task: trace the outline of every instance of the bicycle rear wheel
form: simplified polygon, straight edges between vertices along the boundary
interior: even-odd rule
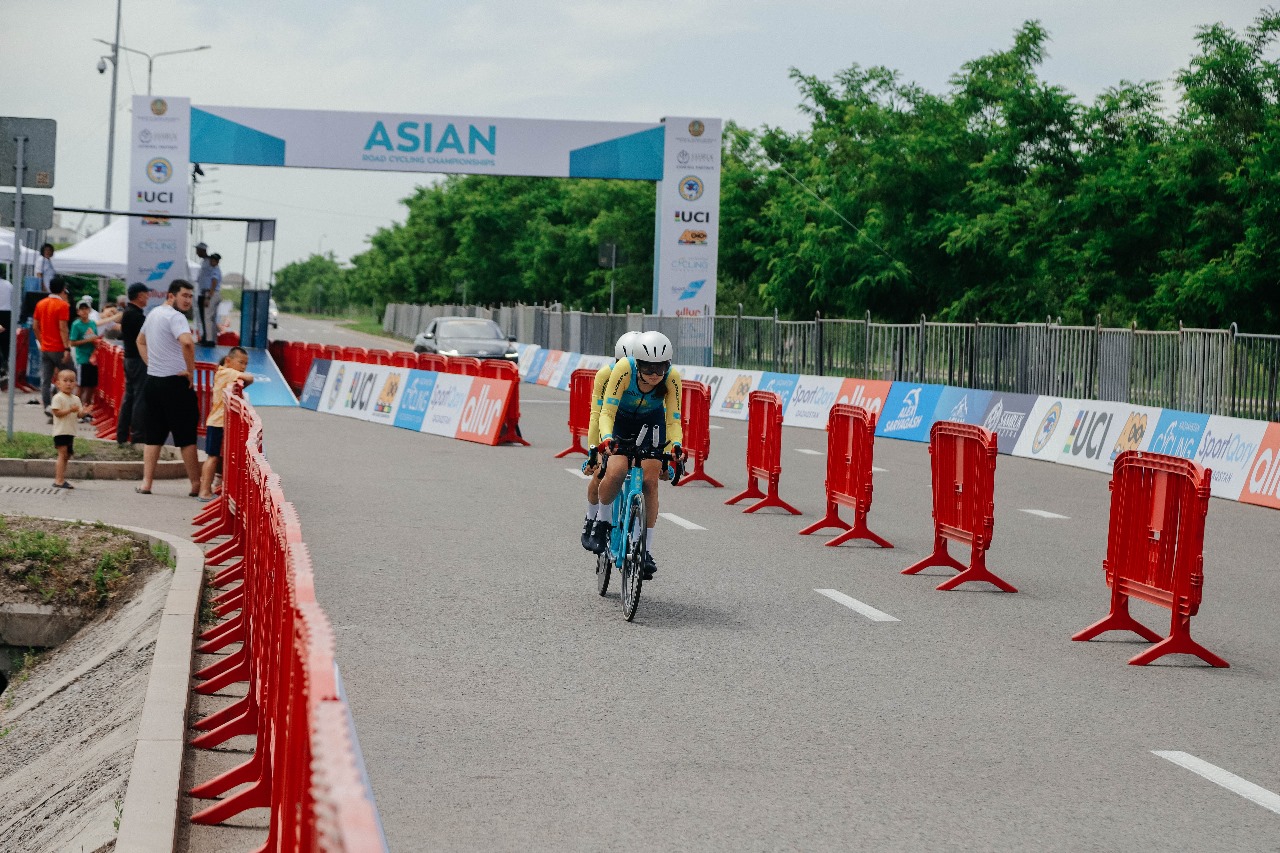
[[[643,562],[646,552],[646,506],[643,493],[633,495],[631,500],[629,516],[625,533],[626,558],[621,569],[620,581],[624,620],[632,621],[638,606],[642,585]]]
[[[611,554],[607,547],[603,552],[597,555],[596,571],[597,591],[600,596],[604,596],[607,592],[612,565]]]

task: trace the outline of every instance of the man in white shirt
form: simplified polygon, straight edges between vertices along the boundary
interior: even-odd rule
[[[199,471],[197,461],[196,444],[199,407],[192,381],[195,370],[195,341],[185,314],[192,309],[193,287],[190,282],[179,279],[170,284],[165,304],[156,307],[147,315],[137,339],[138,352],[148,368],[145,389],[145,437],[143,482],[136,490],[142,494],[150,494],[160,450],[170,435],[180,451],[190,483],[190,497],[199,495]]]
[[[206,317],[215,285],[215,266],[204,242],[199,242],[195,248],[196,256],[201,259],[201,266],[197,275],[196,290],[196,329],[199,335],[198,341],[203,345],[212,345],[212,341],[216,336],[216,331],[206,326]],[[220,272],[217,276],[220,284]]]
[[[11,282],[0,276],[0,377],[6,377],[8,372],[9,337],[12,315],[13,286]]]

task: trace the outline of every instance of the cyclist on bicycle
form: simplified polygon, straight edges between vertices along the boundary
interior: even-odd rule
[[[582,548],[596,552],[597,542],[594,533],[594,526],[598,520],[608,521],[611,516],[611,505],[599,502],[599,478],[594,476],[600,467],[596,455],[592,453],[582,467],[583,473],[589,476],[587,487],[587,512],[581,537]],[[607,383],[614,365],[605,365],[597,371],[594,382],[588,438],[588,446],[594,448],[600,443],[599,417]],[[615,344],[615,363],[631,356],[631,347],[642,333],[633,331],[623,334]]]
[[[611,371],[599,419],[602,446],[609,454],[605,475],[599,491],[599,500],[608,506],[614,501],[629,470],[628,452],[637,453],[641,458],[646,509],[646,555],[642,573],[642,579],[650,580],[658,569],[652,555],[654,528],[658,515],[658,480],[669,477],[660,456],[665,452],[677,460],[683,458],[680,416],[681,380],[678,372],[670,366],[674,347],[666,336],[656,331],[642,333],[633,347],[631,356],[616,363]],[[606,548],[611,527],[610,520],[599,520],[595,527],[599,553]],[[658,441],[651,443],[647,438],[643,447],[635,446],[639,432],[645,426],[657,431]]]

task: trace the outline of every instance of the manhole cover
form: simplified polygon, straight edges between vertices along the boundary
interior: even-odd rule
[[[48,487],[18,486],[8,486],[0,490],[0,492],[11,494],[46,495],[54,496],[63,494],[65,490]]]

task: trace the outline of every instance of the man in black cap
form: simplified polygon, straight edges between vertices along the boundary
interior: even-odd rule
[[[146,382],[147,367],[138,350],[137,339],[145,318],[144,308],[147,304],[150,292],[146,284],[135,281],[127,290],[128,301],[121,319],[121,339],[123,344],[126,387],[119,412],[116,433],[117,443],[122,446],[129,443],[136,443],[145,441],[143,388]]]

